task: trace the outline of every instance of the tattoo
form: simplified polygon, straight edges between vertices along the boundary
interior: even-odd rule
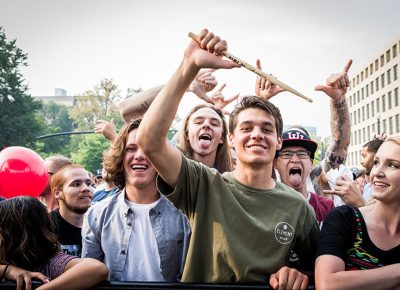
[[[333,168],[338,168],[340,165],[345,163],[347,155],[347,150],[350,143],[350,120],[349,111],[345,97],[342,102],[336,103],[331,102],[331,126],[332,142],[328,149],[326,153],[326,157],[324,161],[324,171],[327,172]]]
[[[321,190],[320,180],[320,176],[322,172],[322,168],[321,163],[314,168],[312,170],[310,173],[310,178],[312,182],[315,192],[315,193],[320,195],[322,191]]]
[[[148,104],[145,100],[141,105],[142,108],[146,111],[149,109],[150,105],[151,104]]]

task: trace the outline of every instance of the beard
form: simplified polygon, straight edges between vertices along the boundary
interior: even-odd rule
[[[61,197],[60,199],[63,203],[66,208],[70,211],[77,214],[85,214],[88,209],[91,206],[86,207],[82,207],[76,206],[66,201],[65,197]]]

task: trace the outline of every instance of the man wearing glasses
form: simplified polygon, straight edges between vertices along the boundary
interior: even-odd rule
[[[313,192],[308,191],[307,186],[307,179],[311,171],[315,152],[318,146],[316,142],[311,139],[307,131],[304,128],[300,127],[292,127],[283,132],[282,139],[283,139],[282,148],[277,152],[275,160],[275,167],[278,171],[281,181],[285,184],[291,187],[303,195],[313,208],[316,214],[317,221],[320,223],[324,218],[334,207],[333,200],[324,197]]]

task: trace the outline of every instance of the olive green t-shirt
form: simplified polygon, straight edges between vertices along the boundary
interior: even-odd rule
[[[176,207],[182,210],[189,219],[192,230],[192,234],[182,278],[182,282],[229,283],[267,283],[270,274],[274,273],[283,266],[292,266],[297,264],[297,268],[306,268],[312,270],[316,246],[319,230],[313,209],[309,206],[307,202],[299,193],[277,181],[276,188],[269,190],[260,190],[251,188],[242,184],[235,180],[232,173],[221,174],[216,170],[182,156],[182,165],[176,186],[173,190],[159,177],[157,182],[160,192],[166,195]]]

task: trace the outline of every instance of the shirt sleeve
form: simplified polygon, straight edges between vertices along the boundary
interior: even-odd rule
[[[81,258],[93,258],[98,260],[102,262],[104,261],[104,253],[101,246],[101,239],[99,231],[99,224],[98,220],[94,218],[95,212],[89,209],[89,211],[85,214],[83,222],[81,234],[82,234],[82,251]]]
[[[64,273],[66,264],[73,259],[77,258],[79,257],[68,255],[61,252],[57,254],[52,258],[51,258],[49,262],[42,268],[40,272],[41,272],[52,280]]]
[[[354,218],[353,208],[345,205],[336,208],[329,213],[326,217],[322,225],[321,233],[320,238],[317,249],[317,257],[323,255],[333,255],[338,257],[344,261],[346,261],[347,251],[351,246],[354,241],[356,231],[355,216]]]

